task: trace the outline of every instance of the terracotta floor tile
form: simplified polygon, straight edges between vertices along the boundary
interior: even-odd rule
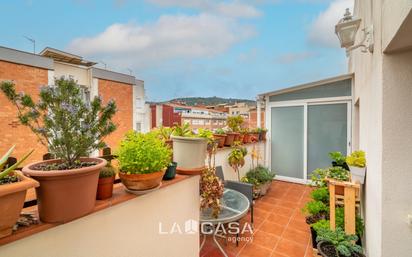
[[[276,206],[280,206],[290,208],[296,208],[298,207],[300,202],[285,200],[279,200],[276,204]]]
[[[281,239],[281,240],[278,244],[275,249],[275,253],[276,252],[286,255],[290,257],[304,257],[305,255],[306,250],[306,246],[301,245],[289,240],[283,239]]]
[[[280,225],[272,222],[266,221],[265,221],[258,230],[263,231],[272,234],[276,236],[281,236],[283,232],[285,227],[284,225]]]
[[[287,255],[283,255],[283,254],[277,252],[273,252],[271,256],[272,257],[289,257]],[[313,257],[312,255],[311,257]]]
[[[293,219],[289,222],[288,227],[289,228],[295,229],[297,230],[308,233],[310,232],[310,229],[306,222],[302,220],[297,219]]]
[[[282,216],[289,217],[294,213],[294,209],[280,206],[278,206],[271,212],[277,214],[278,214]]]
[[[272,213],[267,219],[267,221],[275,223],[281,225],[287,225],[289,223],[290,219],[290,217],[283,216],[276,213]]]
[[[256,210],[254,207],[254,218],[266,219],[270,214],[270,212],[260,209],[256,208]]]
[[[239,256],[242,257],[268,257],[270,256],[272,251],[271,250],[258,245],[252,244],[247,244],[240,253]]]
[[[255,209],[261,209],[265,211],[271,212],[276,206],[278,204],[274,204],[266,202],[258,201],[254,206]]]
[[[262,202],[271,204],[276,205],[279,200],[278,198],[275,198],[268,195],[265,195],[265,196],[258,200],[257,202]]]
[[[305,246],[307,246],[309,242],[310,237],[310,233],[307,231],[302,231],[291,228],[288,226],[283,233],[282,236],[283,239],[286,239],[302,245]]]
[[[263,231],[259,231],[254,234],[252,244],[257,245],[273,250],[280,238],[279,237],[269,233]]]

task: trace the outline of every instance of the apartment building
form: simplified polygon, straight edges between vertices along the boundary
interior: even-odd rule
[[[80,56],[49,47],[46,48],[38,54],[34,54],[4,47],[0,47],[0,81],[11,80],[16,84],[17,91],[23,91],[32,95],[36,101],[41,86],[53,84],[55,78],[62,77],[73,78],[82,87],[86,100],[100,95],[105,103],[111,99],[116,102],[118,110],[113,120],[117,126],[117,130],[106,138],[105,142],[111,147],[115,149],[126,132],[133,129],[145,129],[144,82],[132,76],[94,67],[97,63],[84,59]],[[17,117],[17,109],[0,93],[0,130],[4,134],[0,139],[0,152],[4,152],[12,145],[16,145],[15,155],[21,156],[26,152],[28,147],[36,149],[30,159],[39,161],[48,149],[39,143],[35,135],[26,127],[20,124]]]

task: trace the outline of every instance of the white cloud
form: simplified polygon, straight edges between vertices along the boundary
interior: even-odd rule
[[[100,34],[93,36],[74,39],[68,46],[68,50],[97,60],[103,60],[115,66],[136,68],[139,67],[146,67],[173,59],[178,60],[202,57],[211,57],[224,52],[237,42],[249,38],[255,34],[254,29],[246,25],[242,25],[234,19],[203,13],[202,14],[190,16],[184,15],[167,15],[159,17],[159,19],[153,23],[141,24],[132,23],[122,24],[113,24]]]
[[[198,10],[204,12],[220,15],[227,17],[242,18],[249,18],[260,17],[261,13],[255,6],[238,1],[233,1],[227,2],[212,0],[146,0],[146,1],[159,6],[164,7],[175,7],[190,8]]]
[[[282,64],[289,64],[305,60],[313,57],[317,55],[313,52],[306,51],[306,52],[287,53],[281,55],[276,58],[276,61]]]
[[[353,10],[354,0],[335,0],[330,3],[327,9],[319,14],[311,25],[309,31],[308,37],[308,41],[313,44],[325,47],[339,47],[339,43],[338,39],[335,34],[334,28],[338,21],[342,18],[346,8]]]

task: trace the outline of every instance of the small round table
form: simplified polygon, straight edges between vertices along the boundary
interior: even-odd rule
[[[208,209],[202,210],[200,214],[200,224],[208,223],[214,226],[220,224],[226,224],[235,221],[239,220],[246,215],[249,209],[250,205],[248,198],[243,194],[237,191],[230,189],[224,189],[223,196],[221,199],[221,211],[217,218],[212,217],[212,210]],[[213,231],[213,239],[215,243],[224,256],[227,257],[226,253],[217,240],[215,231]],[[200,247],[200,251],[202,249],[205,243],[206,238],[206,234],[203,234],[203,239]]]

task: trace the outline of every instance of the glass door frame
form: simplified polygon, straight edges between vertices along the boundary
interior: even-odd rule
[[[272,107],[289,107],[296,106],[303,107],[304,116],[303,141],[304,139],[303,145],[304,149],[303,150],[303,179],[296,178],[277,175],[275,179],[284,181],[305,184],[310,183],[310,181],[307,177],[308,171],[307,172],[308,160],[308,105],[321,105],[340,104],[344,103],[347,104],[347,153],[350,154],[351,152],[352,128],[352,97],[351,96],[347,97],[335,97],[327,98],[311,99],[307,99],[288,101],[270,102],[268,101],[269,97],[266,97],[265,124],[266,128],[268,128],[267,138],[268,140],[266,144],[266,165],[271,168],[271,133],[272,129],[271,125],[272,119]]]

